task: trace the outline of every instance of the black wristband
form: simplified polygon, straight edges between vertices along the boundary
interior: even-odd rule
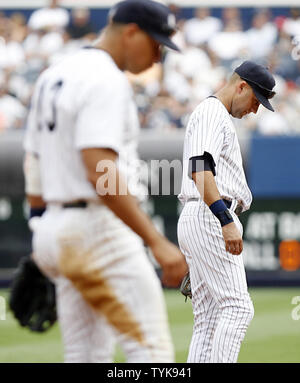
[[[43,208],[32,208],[30,209],[30,213],[29,218],[35,217],[38,216],[42,216],[45,211],[45,207],[41,207]]]
[[[222,227],[234,221],[232,216],[230,212],[222,199],[216,201],[212,204],[209,207],[212,212],[220,222]]]
[[[234,221],[232,216],[229,210],[227,208],[226,210],[217,214],[216,215],[216,216],[220,222],[221,226],[222,227]]]

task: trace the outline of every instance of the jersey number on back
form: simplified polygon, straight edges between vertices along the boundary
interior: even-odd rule
[[[50,132],[54,131],[56,127],[57,119],[57,98],[60,91],[63,85],[63,81],[59,80],[52,85],[48,91],[47,97],[46,104],[44,102],[46,83],[44,83],[41,87],[38,100],[38,115],[40,116],[39,121],[38,128],[40,131],[45,124]],[[43,121],[44,111],[43,107],[48,107],[49,104],[50,110],[50,118],[47,118],[46,122]]]

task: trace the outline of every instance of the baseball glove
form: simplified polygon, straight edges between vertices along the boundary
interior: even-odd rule
[[[190,300],[192,298],[191,285],[189,272],[188,272],[183,279],[180,288],[180,292],[184,295],[186,299],[185,298],[185,302],[189,296]]]
[[[32,331],[39,332],[43,332],[49,329],[55,322],[57,318],[56,311],[55,286],[49,279],[42,274],[33,260],[29,257],[22,257],[19,263],[11,285],[9,305],[15,317],[23,327],[27,327]]]

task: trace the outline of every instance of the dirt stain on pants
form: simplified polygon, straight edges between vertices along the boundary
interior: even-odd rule
[[[113,289],[98,269],[93,270],[90,268],[91,260],[91,254],[81,252],[73,246],[68,245],[64,245],[59,260],[59,268],[62,274],[72,282],[74,286],[78,289],[88,304],[96,311],[104,315],[109,323],[121,333],[136,340],[139,343],[145,346],[145,341],[144,336],[139,324],[125,305],[120,302]]]

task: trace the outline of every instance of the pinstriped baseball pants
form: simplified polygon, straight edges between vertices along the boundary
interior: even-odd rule
[[[34,259],[42,271],[52,279],[56,285],[58,317],[63,339],[65,362],[112,362],[113,349],[116,342],[121,344],[128,362],[174,362],[174,352],[168,324],[168,319],[161,284],[146,254],[141,239],[107,208],[102,205],[93,204],[84,209],[76,208],[64,209],[54,206],[49,208],[43,216],[32,225],[34,232],[33,241]]]
[[[203,201],[192,201],[185,204],[178,222],[178,239],[180,247],[186,258],[190,272],[194,321],[193,334],[189,349],[188,362],[193,363],[232,363],[237,362],[240,346],[254,314],[254,308],[248,292],[242,254],[237,256],[226,252],[225,245],[220,224]],[[242,234],[242,226],[237,216],[231,210],[231,213],[238,228]]]

